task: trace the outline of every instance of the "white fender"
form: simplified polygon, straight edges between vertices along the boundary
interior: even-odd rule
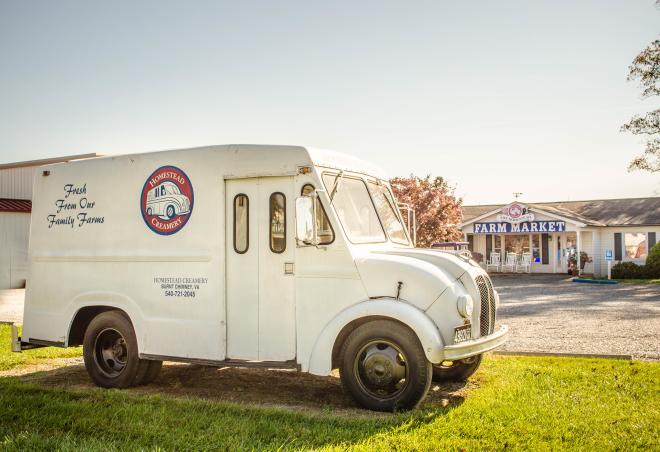
[[[437,363],[442,360],[444,345],[438,329],[432,320],[421,310],[404,301],[391,298],[380,298],[365,301],[349,307],[342,311],[326,325],[316,340],[307,366],[301,362],[301,370],[318,375],[330,375],[332,368],[332,352],[335,341],[343,327],[357,319],[370,316],[377,316],[388,317],[406,324],[415,332],[421,343],[428,360],[433,363]]]
[[[90,306],[106,306],[120,309],[127,313],[133,325],[138,343],[138,349],[142,349],[141,336],[139,333],[142,329],[144,316],[137,303],[132,299],[124,294],[113,292],[108,292],[94,291],[80,294],[73,299],[67,306],[65,310],[65,318],[69,318],[66,339],[66,344],[68,347],[68,339],[74,319],[77,314],[82,308]]]

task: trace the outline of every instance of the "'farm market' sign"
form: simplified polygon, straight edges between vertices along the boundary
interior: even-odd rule
[[[498,222],[490,222],[474,223],[474,234],[480,234],[514,233],[541,233],[564,232],[566,228],[564,221],[529,221],[518,223]]]

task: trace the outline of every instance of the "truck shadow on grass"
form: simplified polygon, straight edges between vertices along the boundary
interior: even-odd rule
[[[221,368],[175,363],[165,363],[158,378],[149,385],[130,388],[124,391],[138,395],[156,395],[167,397],[204,400],[306,412],[314,412],[353,417],[394,416],[389,413],[378,413],[360,408],[342,388],[338,375],[323,377],[292,371],[240,368]],[[87,390],[95,388],[82,363],[50,370],[20,375],[19,380],[41,386],[64,389]],[[453,383],[440,385],[433,383],[427,397],[420,407],[422,411],[434,410],[439,408],[450,409],[463,403],[471,383]]]

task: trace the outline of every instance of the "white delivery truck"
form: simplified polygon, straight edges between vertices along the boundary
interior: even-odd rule
[[[85,366],[96,385],[120,388],[149,383],[156,377],[164,360],[219,366],[251,366],[294,369],[324,376],[339,368],[342,384],[361,406],[377,410],[414,408],[426,395],[432,380],[464,379],[478,368],[483,353],[505,342],[507,327],[494,328],[498,296],[486,272],[467,256],[434,249],[415,249],[385,176],[378,168],[347,155],[295,146],[226,145],[93,159],[45,166],[38,171],[35,179],[23,334],[14,342],[15,350],[39,346],[83,346]]]

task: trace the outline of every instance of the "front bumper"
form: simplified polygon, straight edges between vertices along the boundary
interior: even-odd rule
[[[484,353],[488,351],[492,350],[501,345],[506,341],[508,333],[508,326],[502,325],[499,330],[489,335],[473,340],[459,343],[455,345],[445,346],[443,350],[443,361],[453,361]]]

